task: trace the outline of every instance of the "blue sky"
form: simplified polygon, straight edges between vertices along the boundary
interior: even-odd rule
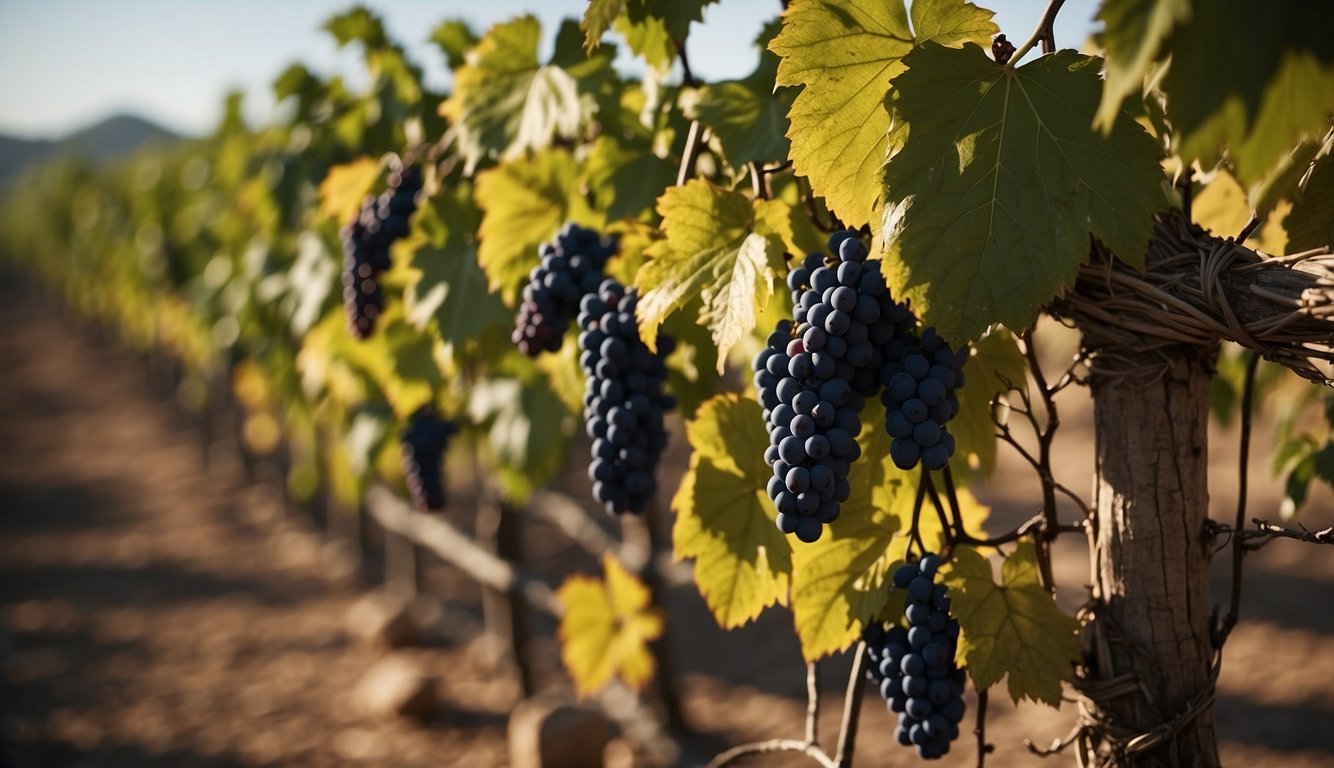
[[[249,117],[261,121],[271,113],[270,82],[289,63],[299,59],[318,71],[355,76],[361,70],[356,52],[338,51],[328,35],[318,30],[322,20],[352,4],[319,0],[0,0],[0,132],[28,136],[55,136],[115,112],[136,112],[182,132],[203,133],[218,119],[222,93],[234,87],[246,91]],[[381,0],[365,3],[384,17],[392,35],[403,42],[437,88],[448,84],[438,50],[424,42],[431,29],[444,18],[463,17],[478,30],[524,12],[535,12],[549,32],[565,17],[582,13],[583,0]],[[704,25],[693,26],[688,46],[693,70],[702,78],[715,79],[744,76],[754,67],[756,53],[750,45],[764,21],[779,11],[779,0],[724,0],[706,10]],[[997,12],[997,22],[1017,45],[1028,36],[1046,4],[1044,0],[977,0]],[[1080,47],[1092,29],[1097,0],[1068,0],[1058,19],[1057,40],[1063,46]]]

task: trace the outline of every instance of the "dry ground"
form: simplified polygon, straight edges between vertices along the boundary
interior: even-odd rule
[[[518,690],[511,673],[489,661],[481,642],[446,642],[417,652],[440,674],[445,709],[429,723],[385,722],[363,718],[350,704],[349,691],[378,653],[344,639],[341,620],[363,585],[301,520],[284,519],[272,494],[245,484],[224,451],[203,462],[198,434],[163,396],[153,394],[133,356],[94,341],[45,304],[9,289],[0,309],[0,497],[0,766],[494,766],[507,764],[503,729]],[[1242,623],[1228,644],[1216,712],[1226,765],[1314,768],[1334,762],[1334,549],[1279,541],[1249,560]],[[774,609],[743,631],[717,631],[693,589],[682,586],[670,594],[675,659],[683,674],[686,712],[699,734],[678,744],[677,763],[691,765],[740,740],[801,735],[805,678],[787,615]],[[1024,751],[1024,736],[1043,743],[1066,732],[1073,708],[1013,707],[999,694],[987,726],[996,766],[1065,765],[1069,759],[1040,760]],[[1089,413],[1081,391],[1063,397],[1066,424],[1059,473],[1073,488],[1087,489],[1091,461]],[[892,721],[869,689],[861,721],[858,766],[916,765],[890,738]],[[998,524],[1027,516],[1034,487],[1023,467],[1007,462],[983,496],[995,505]],[[479,614],[477,589],[445,568],[434,568],[427,579],[458,620],[456,641]],[[1235,436],[1219,430],[1214,457],[1214,517],[1230,518],[1235,484]],[[1078,603],[1087,572],[1084,545],[1076,539],[1059,546],[1057,572],[1067,606]],[[590,563],[539,529],[531,536],[539,567],[554,576]],[[822,733],[832,740],[848,661],[825,664]],[[1251,507],[1260,515],[1276,505],[1261,428],[1251,476],[1258,482]],[[1334,503],[1326,493],[1314,501],[1305,519],[1320,526],[1334,522]],[[965,737],[941,766],[974,765],[975,748]],[[1222,562],[1214,575],[1215,602],[1226,592],[1227,574]],[[539,658],[551,661],[555,647],[541,644]],[[756,765],[799,765],[780,757]],[[559,688],[558,670],[543,675]],[[681,470],[666,468],[668,484]]]

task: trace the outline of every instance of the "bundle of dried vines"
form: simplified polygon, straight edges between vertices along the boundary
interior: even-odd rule
[[[1153,354],[1181,344],[1210,345],[1222,340],[1234,341],[1314,381],[1334,386],[1334,256],[1328,247],[1280,257],[1267,256],[1228,239],[1218,239],[1176,214],[1159,215],[1146,256],[1146,270],[1142,274],[1095,245],[1090,263],[1082,266],[1074,289],[1054,303],[1051,310],[1078,323],[1096,367],[1108,373],[1142,371]]]

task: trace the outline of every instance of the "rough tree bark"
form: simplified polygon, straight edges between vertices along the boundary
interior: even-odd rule
[[[1082,269],[1075,290],[1052,306],[1056,314],[1075,320],[1089,352],[1096,432],[1095,511],[1092,523],[1094,619],[1086,630],[1086,665],[1076,683],[1084,696],[1081,764],[1127,768],[1215,768],[1219,761],[1212,706],[1217,660],[1207,577],[1213,542],[1208,535],[1207,424],[1212,366],[1219,339],[1235,341],[1314,380],[1329,384],[1334,356],[1334,258],[1327,249],[1273,259],[1226,240],[1215,239],[1177,214],[1159,217],[1142,274],[1096,250],[1092,261]]]
[[[1094,548],[1094,597],[1097,604],[1085,690],[1100,710],[1101,720],[1113,738],[1100,744],[1105,756],[1124,768],[1211,768],[1219,765],[1210,694],[1214,650],[1211,638],[1211,607],[1207,576],[1212,543],[1204,535],[1208,506],[1207,469],[1207,410],[1214,349],[1210,347],[1182,346],[1153,356],[1161,376],[1102,375],[1095,365],[1091,382],[1095,406],[1097,472],[1095,480],[1096,530],[1091,531]],[[1128,746],[1124,742],[1141,734],[1162,734]]]

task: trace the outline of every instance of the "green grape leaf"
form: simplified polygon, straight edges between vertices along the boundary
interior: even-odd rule
[[[955,462],[965,462],[969,472],[988,478],[994,469],[997,454],[996,425],[992,418],[991,402],[998,394],[1007,391],[1011,384],[1022,388],[1027,384],[1027,364],[1012,334],[1006,328],[995,328],[974,344],[974,354],[964,368],[965,383],[958,393],[960,412],[948,423],[948,429],[956,438]]]
[[[789,150],[787,112],[793,101],[789,88],[776,93],[775,79],[780,59],[765,47],[778,31],[776,23],[767,27],[757,41],[761,51],[759,64],[755,72],[744,79],[725,81],[708,85],[702,90],[697,107],[699,120],[718,137],[727,160],[733,167],[741,167],[751,162],[781,162],[788,157]]]
[[[584,46],[586,50],[591,51],[597,48],[600,44],[602,36],[624,9],[625,0],[589,0],[579,25],[584,34]]]
[[[579,186],[579,165],[569,153],[561,148],[539,152],[526,160],[506,163],[478,175],[475,198],[484,211],[479,233],[478,261],[487,275],[489,288],[499,292],[507,304],[513,305],[523,282],[533,267],[539,263],[538,247],[553,236],[566,221],[573,221],[585,226],[600,227],[603,222],[584,199]]]
[[[617,676],[633,689],[640,689],[652,679],[656,664],[648,644],[663,634],[666,622],[660,611],[652,606],[650,591],[641,581],[631,574],[612,556],[607,553],[602,562],[605,579],[578,575],[570,576],[556,593],[562,609],[558,632],[561,643],[561,657],[581,697],[592,696]]]
[[[439,24],[432,31],[429,40],[440,48],[446,59],[446,65],[451,69],[456,69],[465,63],[467,53],[476,46],[479,40],[467,22],[461,19],[450,19]]]
[[[1016,69],[997,65],[980,47],[970,44],[956,50],[928,42],[906,56],[907,71],[895,78],[896,149],[885,169],[886,200],[884,237],[892,255],[885,260],[887,280],[898,298],[909,300],[918,316],[952,342],[976,338],[993,322],[1020,329],[1032,324],[1042,306],[1068,286],[1087,257],[1091,233],[1127,262],[1141,267],[1154,213],[1164,207],[1158,144],[1124,113],[1109,136],[1099,135],[1091,126],[1100,88],[1098,59],[1062,49]]]
[[[852,465],[849,477],[853,495],[842,505],[839,517],[815,543],[807,544],[793,540],[792,603],[795,626],[805,660],[812,661],[845,649],[858,640],[865,622],[883,613],[889,601],[888,581],[895,565],[903,561],[921,472],[897,470],[888,456],[890,439],[883,428],[885,411],[878,401],[871,401],[862,414],[861,458]],[[960,511],[968,532],[979,533],[989,511],[965,490],[959,492]],[[927,548],[936,552],[943,542],[938,517],[926,500],[918,529]]]
[[[346,12],[333,16],[324,23],[323,29],[333,35],[340,48],[354,42],[360,42],[368,49],[376,49],[386,46],[388,39],[382,21],[376,14],[363,7],[356,7]]]
[[[420,329],[428,327],[433,320],[443,341],[459,344],[479,336],[488,326],[512,323],[512,317],[496,294],[488,289],[486,276],[478,266],[476,241],[473,236],[481,215],[472,201],[471,185],[464,183],[442,190],[427,200],[414,217],[412,235],[396,248],[409,254],[408,264],[412,273],[405,292],[406,315],[409,323]]]
[[[609,220],[637,217],[652,207],[657,198],[675,181],[676,169],[673,164],[653,153],[647,144],[633,145],[628,141],[605,133],[594,142],[585,164],[586,181],[598,209],[605,210]]]
[[[341,226],[348,223],[357,213],[366,197],[381,177],[382,165],[377,158],[363,157],[353,161],[333,166],[328,171],[318,187],[319,203],[318,212],[325,217]]]
[[[1125,99],[1142,88],[1145,75],[1157,61],[1175,26],[1191,17],[1191,0],[1104,0],[1095,18],[1103,23],[1102,42],[1105,53],[1105,82],[1096,116],[1096,126],[1103,131],[1112,130]]]
[[[795,0],[783,15],[783,30],[768,46],[781,58],[776,77],[778,86],[804,86],[788,113],[795,173],[808,178],[815,193],[823,197],[833,212],[848,226],[856,227],[874,220],[881,201],[881,169],[886,153],[890,119],[883,102],[893,77],[904,70],[903,57],[917,44],[928,40],[947,45],[969,41],[985,44],[1000,30],[990,20],[992,13],[960,0],[918,0],[912,3],[911,26],[904,0]]]
[[[1187,161],[1199,159],[1206,168],[1214,164],[1226,146],[1236,177],[1246,186],[1262,179],[1274,164],[1303,139],[1319,139],[1329,128],[1329,116],[1334,110],[1334,40],[1328,32],[1334,28],[1334,4],[1301,0],[1241,0],[1226,3],[1196,2],[1193,19],[1174,33],[1171,46],[1172,62],[1162,85],[1168,96],[1167,114],[1177,134],[1179,154]]]
[[[1334,245],[1334,155],[1327,154],[1317,161],[1284,222],[1289,238],[1288,245],[1290,252],[1298,252],[1318,247]]]
[[[952,610],[962,629],[957,659],[967,665],[977,690],[992,686],[1008,673],[1008,691],[1016,704],[1025,697],[1059,707],[1062,681],[1071,678],[1074,664],[1080,660],[1078,640],[1079,621],[1061,611],[1049,593],[1040,585],[1034,545],[1024,538],[1002,565],[1002,584],[993,583],[992,568],[986,558],[970,547],[956,547],[950,566],[942,568],[943,582],[950,590]]]
[[[787,216],[786,205],[778,201],[751,201],[739,193],[720,188],[703,179],[693,179],[685,185],[670,188],[657,202],[666,238],[651,245],[647,252],[650,259],[634,278],[640,297],[636,310],[642,339],[654,349],[659,327],[668,316],[698,296],[704,298],[699,320],[709,328],[718,351],[718,364],[720,373],[728,350],[754,326],[773,289],[773,278],[782,268],[783,242],[772,222]]]
[[[487,431],[486,448],[500,465],[499,479],[507,497],[522,502],[536,489],[547,483],[564,464],[568,444],[567,413],[558,395],[552,391],[540,369],[530,360],[512,355],[505,359],[510,370],[501,370],[496,376],[477,382],[469,393],[467,412],[471,422]]]
[[[675,559],[695,559],[694,577],[700,592],[719,626],[727,630],[754,620],[768,606],[785,603],[792,568],[789,544],[774,522],[776,514],[764,488],[772,474],[763,457],[769,442],[760,405],[751,400],[728,393],[705,402],[685,429],[693,452],[687,471],[671,504],[677,517],[673,530],[673,548]]]
[[[718,392],[722,377],[717,370],[719,359],[709,329],[696,322],[701,310],[701,299],[696,299],[668,318],[662,325],[662,330],[676,341],[676,348],[666,360],[668,373],[667,390],[677,398],[679,411],[685,418],[691,418],[702,404]]]
[[[492,156],[507,160],[522,157],[526,151],[546,148],[556,138],[574,138],[596,108],[591,92],[611,75],[610,64],[615,49],[603,50],[588,59],[565,66],[541,65],[537,56],[542,27],[535,17],[528,15],[492,27],[466,57],[466,63],[455,70],[454,93],[441,106],[441,112],[455,124],[458,131],[458,151],[465,161],[465,173],[471,174],[481,160]],[[568,54],[558,48],[558,58],[568,58]]]

